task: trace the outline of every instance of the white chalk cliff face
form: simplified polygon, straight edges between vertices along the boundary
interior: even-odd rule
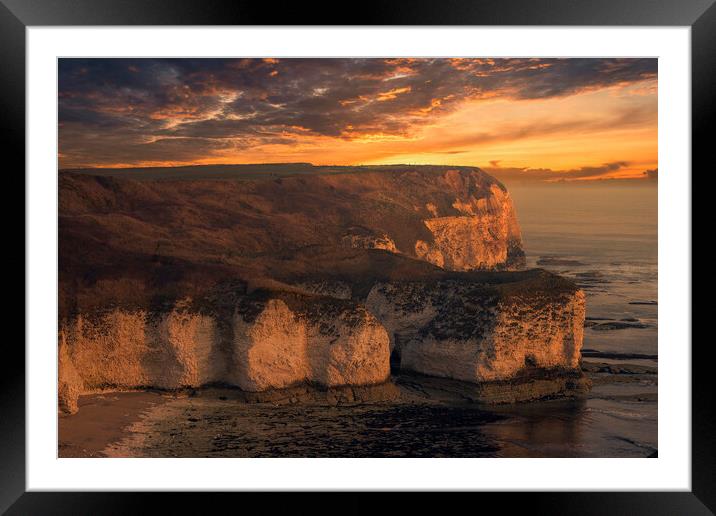
[[[366,306],[385,327],[389,335],[391,353],[395,350],[400,353],[404,342],[413,338],[431,321],[437,316],[438,311],[427,294],[428,286],[421,282],[407,282],[398,286],[382,283],[375,285],[370,291],[366,300]]]
[[[171,389],[204,385],[221,380],[225,365],[221,355],[215,351],[218,335],[216,323],[211,317],[176,309],[164,314],[152,314],[143,310],[129,311],[116,309],[89,316],[80,315],[64,323],[60,329],[59,372],[59,387],[60,409],[65,412],[75,413],[77,396],[83,392],[107,388],[130,389],[148,387]]]
[[[436,206],[430,206],[429,210],[434,216],[423,221],[432,234],[433,242],[418,240],[415,245],[415,253],[417,257],[449,270],[465,271],[477,269],[506,268],[514,268],[522,265],[521,236],[514,209],[509,194],[497,185],[492,185],[489,189],[489,196],[481,198],[468,197],[464,200],[456,199],[452,206],[461,215],[441,216]],[[445,176],[450,177],[450,171]]]
[[[385,326],[391,336],[391,349],[400,357],[400,368],[428,375],[456,379],[475,383],[510,380],[535,370],[579,371],[585,312],[583,291],[545,292],[506,296],[474,284],[446,281],[433,284],[409,282],[398,284],[377,284],[366,299],[367,306]]]
[[[286,387],[304,382],[313,383],[328,387],[351,385],[367,385],[385,382],[390,375],[388,336],[383,326],[363,306],[344,303],[338,306],[319,300],[306,311],[292,309],[281,298],[248,303],[237,312],[234,319],[233,366],[228,375],[228,381],[248,391],[258,391]]]
[[[489,321],[480,336],[464,336],[457,332],[452,334],[441,331],[432,326],[421,335],[417,335],[402,346],[401,367],[424,374],[461,380],[475,383],[510,380],[531,369],[558,369],[578,371],[582,340],[582,328],[584,317],[584,296],[576,293],[571,298],[566,298],[559,302],[548,302],[538,310],[526,303],[499,303],[494,309],[495,321]]]
[[[58,408],[62,413],[73,414],[78,411],[78,399],[85,389],[85,384],[75,368],[73,363],[70,357],[64,333],[61,331],[58,349]]]
[[[218,382],[257,392],[309,383],[326,387],[375,385],[389,380],[391,352],[397,358],[401,370],[475,383],[518,380],[540,371],[579,374],[585,312],[583,291],[547,272],[529,271],[521,281],[486,285],[483,278],[377,282],[363,301],[327,296],[326,291],[345,296],[345,284],[326,281],[313,283],[324,295],[279,292],[240,297],[230,315],[208,314],[193,310],[188,300],[161,314],[115,309],[88,316],[77,316],[61,325],[59,355],[59,409],[70,414],[77,410],[77,398],[81,393],[106,388],[130,389],[148,387],[171,389],[201,386]]]
[[[443,168],[439,172],[395,174],[392,184],[381,185],[380,201],[389,201],[395,205],[412,204],[413,213],[402,226],[395,226],[389,231],[373,231],[360,227],[366,234],[350,234],[343,237],[342,244],[350,247],[382,249],[427,261],[444,269],[458,271],[501,269],[517,269],[524,266],[524,254],[522,250],[521,234],[512,200],[505,187],[478,169],[463,168],[457,169]],[[377,219],[383,228],[388,225],[373,214],[366,213],[366,220]],[[417,224],[423,228],[413,228]]]
[[[62,328],[61,333],[67,344],[69,357],[86,385],[96,387],[111,386],[132,387],[151,386],[168,389],[206,384],[217,380],[223,365],[212,352],[217,333],[215,323],[212,318],[198,314],[174,310],[164,314],[151,314],[141,310],[135,311],[112,310],[92,317],[79,316]]]
[[[59,408],[64,412],[77,412],[77,397],[83,392],[107,388],[131,389],[149,387],[168,389],[195,387],[218,382],[235,385],[247,391],[262,391],[306,383],[321,385],[325,387],[370,385],[385,382],[389,376],[389,339],[386,330],[364,307],[353,302],[286,294],[294,302],[288,304],[281,297],[242,301],[231,319],[191,312],[185,307],[158,314],[142,311],[111,310],[91,317],[79,316],[63,324],[60,331],[59,366]]]

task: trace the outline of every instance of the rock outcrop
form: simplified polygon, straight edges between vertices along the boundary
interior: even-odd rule
[[[393,167],[314,167],[311,174],[250,180],[133,180],[64,173],[60,176],[60,247],[59,410],[75,413],[79,393],[96,390],[148,388],[179,389],[226,383],[250,394],[304,388],[334,389],[381,385],[390,379],[391,363],[401,370],[482,386],[499,402],[562,393],[578,372],[584,319],[584,296],[574,283],[542,270],[518,271],[525,263],[514,205],[503,185],[475,167]]]
[[[417,257],[449,270],[464,270],[503,268],[518,268],[524,265],[524,255],[521,249],[521,235],[514,209],[508,193],[500,186],[491,184],[488,195],[479,198],[465,193],[450,206],[461,214],[441,216],[437,207],[430,205],[429,210],[434,217],[425,219],[424,223],[432,235],[432,242],[418,240],[415,245],[415,253]],[[467,191],[469,187],[461,184],[471,181],[455,171],[448,171],[444,177],[452,186],[459,185],[458,190]]]
[[[345,247],[364,249],[381,249],[396,253],[398,252],[394,241],[386,235],[368,234],[348,234],[342,238],[341,242]]]
[[[68,414],[75,414],[78,410],[78,399],[85,389],[84,383],[77,371],[70,357],[64,331],[60,332],[58,351],[58,407],[61,412]]]
[[[67,413],[77,412],[76,399],[82,392],[109,388],[128,389],[146,388],[177,389],[221,383],[237,386],[246,391],[257,392],[306,384],[328,387],[373,385],[385,382],[389,376],[389,340],[386,330],[363,306],[351,301],[283,292],[261,292],[241,297],[231,315],[203,307],[202,313],[185,301],[167,312],[114,309],[86,316],[79,315],[66,321],[60,329],[60,411]]]
[[[305,382],[328,387],[378,384],[386,381],[389,376],[389,340],[385,328],[360,304],[328,298],[310,298],[287,294],[280,297],[268,297],[246,300],[241,303],[234,318],[232,356],[232,366],[227,377],[228,382],[248,391],[258,391],[287,387]]]
[[[61,330],[65,337],[71,362],[80,375],[86,387],[98,389],[109,387],[130,388],[153,387],[165,389],[173,389],[188,386],[195,386],[218,381],[223,367],[221,357],[213,353],[217,333],[215,321],[210,317],[175,309],[167,313],[153,313],[141,310],[133,311],[115,309],[89,315],[80,315],[64,324]]]
[[[461,282],[447,281],[429,285],[411,283],[394,285],[378,284],[371,292],[366,303],[392,335],[391,343],[401,368],[423,374],[478,383],[511,380],[519,377],[532,370],[561,370],[578,372],[585,314],[584,294],[580,290],[556,294],[549,292],[538,292],[521,295],[504,295],[498,290]]]
[[[568,283],[544,272],[537,276],[510,284],[488,285],[465,278],[461,281],[446,280],[427,283],[408,281],[389,284],[380,283],[373,287],[366,300],[366,306],[385,326],[391,337],[391,350],[398,357],[401,368],[424,374],[478,383],[513,379],[533,370],[553,370],[578,371],[585,314],[584,293]]]

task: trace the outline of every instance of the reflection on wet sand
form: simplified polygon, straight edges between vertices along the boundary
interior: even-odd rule
[[[208,389],[181,394],[153,393],[119,393],[84,396],[81,400],[82,410],[76,415],[60,418],[60,456],[229,457],[646,457],[656,454],[656,375],[626,375],[619,391],[628,394],[613,396],[611,379],[623,376],[606,373],[592,373],[596,386],[588,398],[565,399],[509,405],[485,406],[446,391],[417,390],[413,381],[408,389],[400,384],[400,399],[391,401],[332,405],[323,403],[250,403],[240,398],[239,391],[228,389]],[[87,426],[118,410],[124,416],[117,428],[100,435],[94,432],[95,442],[83,442]]]
[[[507,416],[507,418],[487,428],[485,432],[501,444],[498,456],[511,457],[556,456],[581,456],[580,450],[583,449],[588,417],[586,400],[549,401],[541,404],[529,404],[516,407],[514,406],[494,409],[496,413]]]

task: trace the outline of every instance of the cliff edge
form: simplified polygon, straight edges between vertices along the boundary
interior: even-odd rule
[[[78,265],[86,268],[102,257],[83,249],[93,242],[124,257],[153,256],[196,264],[219,263],[232,267],[247,267],[266,257],[281,257],[310,247],[380,249],[429,262],[449,270],[473,270],[516,269],[524,265],[521,237],[513,204],[504,185],[476,167],[405,167],[347,167],[324,172],[318,166],[315,174],[246,180],[226,179],[202,180],[146,180],[128,179],[120,175],[106,176],[61,172],[59,183],[59,221],[61,254],[67,268],[72,267],[78,251],[89,254]]]
[[[384,384],[399,371],[499,388],[492,401],[512,401],[565,393],[565,378],[578,378],[584,311],[584,295],[572,282],[541,270],[523,271],[524,255],[514,206],[503,184],[473,167],[315,167],[314,173],[241,180],[235,177],[194,180],[128,178],[60,172],[59,410],[68,413],[76,412],[78,395],[96,390],[149,388],[178,389],[223,383],[254,393],[311,384],[323,389]],[[538,389],[523,387],[538,380],[548,383]]]

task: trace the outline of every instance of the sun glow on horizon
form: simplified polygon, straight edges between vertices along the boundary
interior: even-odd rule
[[[538,171],[548,179],[643,178],[648,170],[657,169],[657,80],[651,60],[443,60],[317,60],[195,60],[189,64],[180,60],[61,60],[60,117],[60,168],[106,168],[298,162],[320,165],[425,164],[487,167],[493,170]]]

